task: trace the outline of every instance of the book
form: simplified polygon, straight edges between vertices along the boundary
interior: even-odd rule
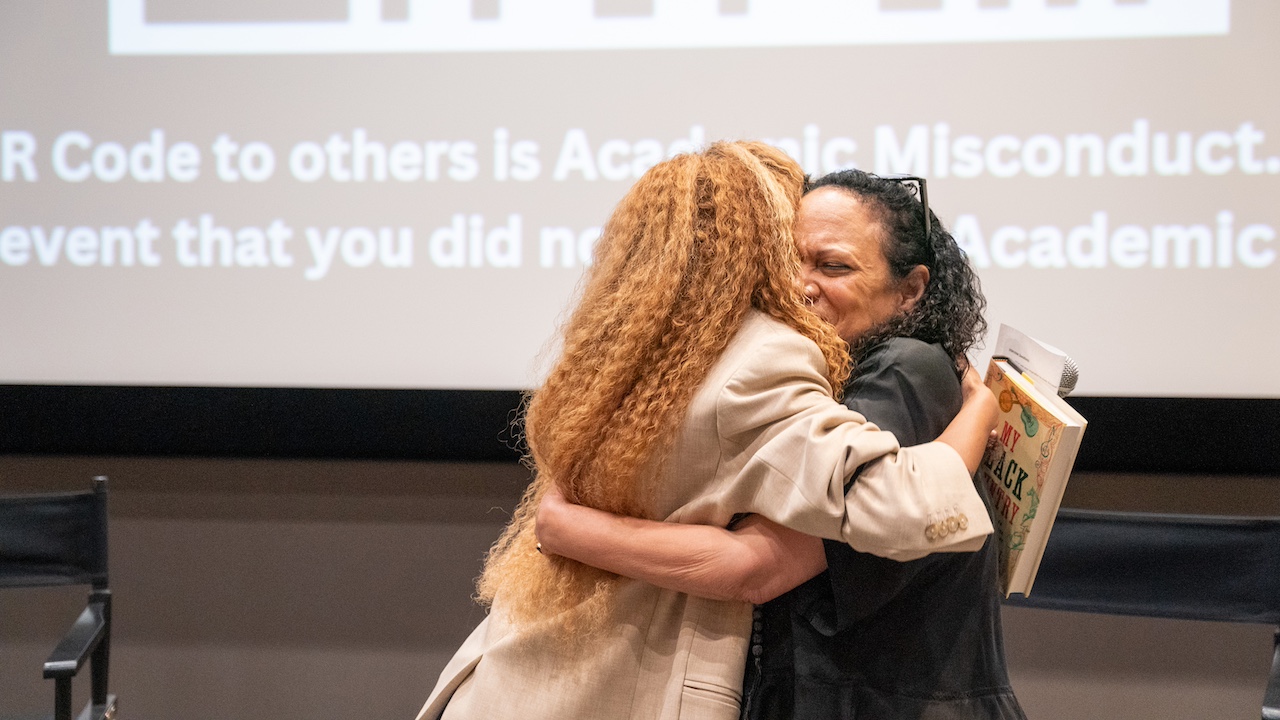
[[[1001,345],[997,341],[996,354],[990,361],[985,381],[997,399],[1000,413],[993,442],[989,445],[980,470],[992,502],[996,540],[999,544],[1001,588],[1007,598],[1012,592],[1029,595],[1088,421],[1057,396],[1057,388],[1043,374],[1054,377],[1051,370],[1042,365],[1034,375],[1006,357],[1000,357]],[[1049,347],[1051,354],[1061,354]]]

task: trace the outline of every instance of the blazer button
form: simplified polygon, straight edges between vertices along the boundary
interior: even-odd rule
[[[961,530],[967,530],[969,523],[966,515],[962,513],[958,516],[959,526]]]
[[[931,542],[936,541],[938,537],[938,523],[930,523],[925,529],[926,538]]]
[[[960,524],[958,518],[952,516],[947,519],[946,524],[947,530],[949,534],[957,532],[960,528]]]

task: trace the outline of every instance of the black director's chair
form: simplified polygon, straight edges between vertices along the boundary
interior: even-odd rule
[[[1083,612],[1280,625],[1280,517],[1234,517],[1091,511],[1064,509],[1058,513],[1030,596],[1013,596],[1005,602],[1011,605]],[[1278,627],[1271,671],[1262,706],[1262,720],[1280,720],[1280,631]]]
[[[107,691],[111,614],[111,595],[108,584],[107,539],[107,477],[95,477],[91,492],[0,496],[0,589],[84,584],[92,586],[86,607],[44,664],[44,677],[55,681],[54,720],[71,720],[71,682],[87,659],[90,663],[91,701],[79,716],[80,720],[110,720],[115,716],[116,698]]]

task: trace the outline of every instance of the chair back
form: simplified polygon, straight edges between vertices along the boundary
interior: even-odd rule
[[[1058,513],[1030,595],[1009,597],[1005,604],[1068,611],[1280,625],[1280,518],[1158,514],[1062,509]],[[1280,720],[1280,634],[1278,630],[1261,713],[1262,720]]]
[[[1280,518],[1158,514],[1062,509],[1057,516],[1030,596],[1010,599],[1008,604],[1083,612],[1252,623],[1280,624]]]
[[[107,538],[107,486],[105,478],[95,478],[92,490],[83,492],[32,494],[0,497],[0,587],[31,587],[76,584],[90,584],[100,589],[108,585]]]

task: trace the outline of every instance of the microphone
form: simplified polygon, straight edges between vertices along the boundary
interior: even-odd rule
[[[1061,379],[1057,392],[1058,396],[1064,398],[1072,392],[1077,384],[1079,376],[1078,366],[1072,358],[1068,356],[1064,356],[1064,365]]]

